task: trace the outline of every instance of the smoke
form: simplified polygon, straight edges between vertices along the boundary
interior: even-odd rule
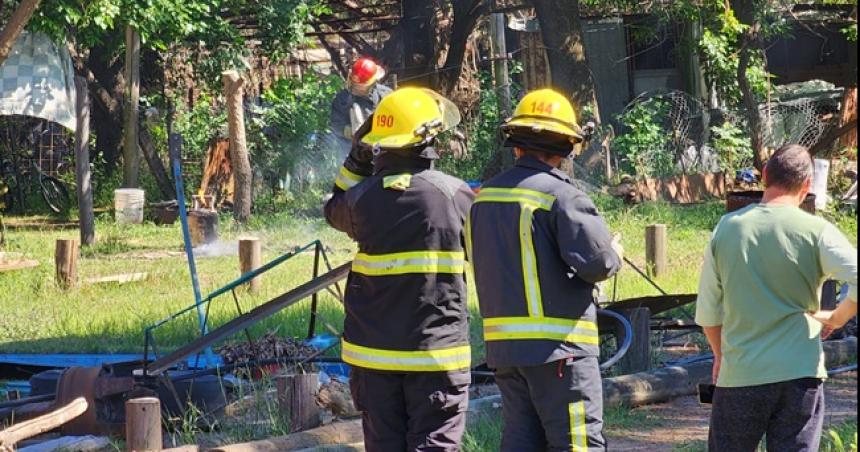
[[[208,244],[201,245],[193,249],[194,256],[198,258],[205,258],[229,256],[238,256],[238,241],[228,241],[218,240]]]

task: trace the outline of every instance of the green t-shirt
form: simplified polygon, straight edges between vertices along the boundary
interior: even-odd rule
[[[717,385],[723,387],[752,386],[808,377],[827,378],[820,338],[821,325],[806,313],[818,310],[822,283],[830,276],[849,283],[851,300],[856,300],[857,292],[856,250],[838,229],[823,219],[791,206],[757,204],[724,216],[716,227],[705,256],[697,303],[696,322],[703,326],[722,326],[722,361]]]

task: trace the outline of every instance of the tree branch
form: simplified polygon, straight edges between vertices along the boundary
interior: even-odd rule
[[[0,65],[7,59],[13,45],[39,5],[41,0],[23,0],[13,14],[9,21],[0,33]]]

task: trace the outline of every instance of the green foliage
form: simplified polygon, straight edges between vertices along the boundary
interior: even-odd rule
[[[668,103],[657,97],[638,103],[617,117],[624,127],[624,132],[613,141],[613,149],[620,160],[622,171],[644,177],[671,175],[674,171],[675,163],[675,155],[668,151],[669,138],[663,130],[662,124],[669,107]]]
[[[822,443],[820,449],[823,452],[858,452],[858,443],[857,422],[855,420],[840,424],[826,430],[822,437]]]
[[[329,124],[332,100],[343,85],[341,79],[334,75],[326,76],[309,72],[302,78],[289,78],[280,80],[269,90],[263,94],[263,107],[249,122],[249,145],[255,167],[273,190],[288,189],[288,194],[280,200],[288,202],[301,198],[302,193],[309,190],[314,192],[323,187],[328,191],[333,181],[340,158],[340,144],[329,131]],[[277,196],[273,195],[272,202],[278,202]]]
[[[481,93],[478,109],[465,119],[461,127],[468,138],[468,155],[460,157],[454,156],[449,153],[444,153],[437,166],[441,170],[465,180],[481,180],[484,170],[495,154],[500,143],[499,136],[499,125],[505,119],[501,117],[499,105],[500,99],[499,94],[493,87],[493,82],[490,74],[485,72],[480,74]]]
[[[711,20],[705,23],[705,29],[699,44],[699,49],[703,56],[702,62],[706,76],[710,82],[714,83],[721,98],[731,106],[739,105],[741,101],[741,93],[737,85],[738,55],[741,34],[750,26],[738,21],[732,9],[726,8],[711,16]],[[770,75],[766,70],[765,61],[762,55],[754,55],[747,71],[747,77],[754,92],[758,96],[763,98],[767,92]],[[776,33],[777,28],[771,28],[768,33]]]
[[[712,147],[717,151],[718,159],[721,169],[731,174],[734,170],[751,167],[753,159],[753,152],[750,138],[745,132],[729,121],[725,121],[722,125],[711,127],[711,133]]]
[[[47,33],[57,41],[64,41],[69,38],[80,50],[101,46],[116,56],[124,49],[124,39],[117,39],[128,25],[140,32],[142,47],[163,52],[178,43],[205,43],[197,48],[205,53],[202,65],[196,69],[212,87],[217,87],[221,70],[243,66],[242,57],[246,56],[248,36],[231,23],[231,18],[253,15],[258,32],[252,39],[261,39],[262,49],[272,60],[281,58],[303,39],[309,18],[330,11],[320,0],[95,0],[83,2],[76,0],[44,0],[29,24],[29,28]]]

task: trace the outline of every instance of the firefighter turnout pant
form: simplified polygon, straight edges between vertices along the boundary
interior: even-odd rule
[[[552,362],[537,366],[497,368],[495,374],[496,382],[501,392],[503,408],[504,428],[501,452],[571,451],[578,452],[606,451],[606,443],[602,433],[603,415],[602,384],[597,357],[583,357]]]
[[[468,407],[468,388],[471,377],[469,371],[457,372],[424,372],[398,373],[369,370],[353,367],[350,374],[350,388],[356,409],[361,412],[366,452],[430,451],[435,452],[459,452],[465,428],[466,414]]]

